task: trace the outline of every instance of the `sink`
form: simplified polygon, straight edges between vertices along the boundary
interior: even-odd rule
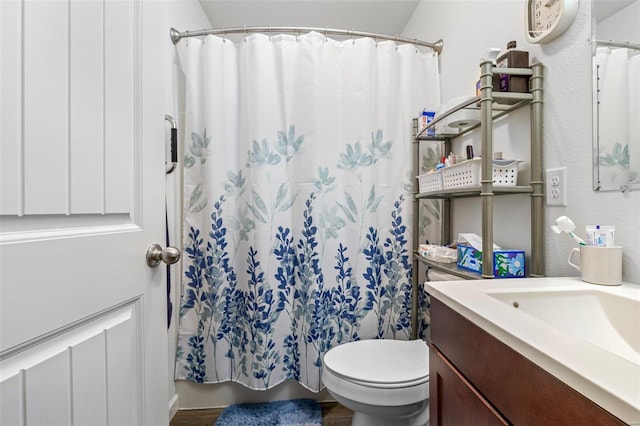
[[[640,300],[595,290],[565,290],[549,291],[534,289],[524,289],[519,291],[485,290],[486,294],[521,311],[572,335],[615,354],[636,364],[640,364]]]
[[[617,286],[599,286],[582,282],[578,277],[547,277],[491,280],[426,282],[425,287],[427,292],[508,346],[626,423],[640,425],[640,284],[627,283]]]

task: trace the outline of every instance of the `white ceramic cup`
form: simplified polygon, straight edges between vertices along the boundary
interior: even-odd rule
[[[580,246],[580,248],[574,248],[571,252],[568,259],[569,264],[580,272],[581,279],[586,282],[603,285],[620,285],[622,280],[622,246],[603,247],[591,246]],[[580,258],[579,264],[574,263],[573,258],[578,254]]]

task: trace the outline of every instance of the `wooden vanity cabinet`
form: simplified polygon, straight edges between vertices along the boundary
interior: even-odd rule
[[[430,377],[430,425],[498,425],[503,424],[526,425],[622,425],[626,424],[573,389],[432,296],[431,301]]]

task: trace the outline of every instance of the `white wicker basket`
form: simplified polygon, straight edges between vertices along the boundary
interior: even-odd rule
[[[481,176],[481,158],[469,160],[441,169],[442,173],[443,189],[451,189],[480,186]],[[494,160],[492,166],[493,186],[517,186],[518,166],[520,160]]]
[[[419,192],[421,193],[437,191],[443,189],[442,176],[441,170],[438,170],[417,176],[419,187]]]
[[[518,170],[518,166],[521,161],[519,160],[493,160],[493,186],[517,186]]]
[[[443,177],[443,189],[454,189],[467,187],[480,186],[481,166],[481,159],[477,159],[468,160],[442,169]]]

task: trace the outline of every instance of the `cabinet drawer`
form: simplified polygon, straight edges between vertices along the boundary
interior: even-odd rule
[[[455,367],[477,390],[487,400],[512,424],[542,425],[564,424],[613,425],[623,425],[624,423],[508,346],[498,340],[432,296],[431,301],[431,344],[447,358]]]
[[[438,395],[430,400],[430,424],[434,426],[449,425],[508,425],[509,423],[499,415],[496,411],[446,359],[435,349],[431,346],[430,351],[430,395]]]

